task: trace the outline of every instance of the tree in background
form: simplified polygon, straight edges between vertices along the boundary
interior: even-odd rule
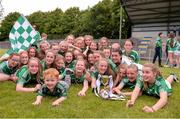
[[[120,8],[120,1],[118,0],[103,0],[98,3],[98,4],[91,8],[87,8],[86,10],[80,11],[78,7],[73,7],[68,9],[64,12],[59,8],[55,9],[54,11],[48,12],[43,12],[39,11],[35,12],[27,17],[31,24],[35,24],[37,26],[37,30],[41,33],[43,32],[47,34],[48,34],[48,39],[55,39],[64,38],[69,34],[73,34],[77,36],[88,34],[92,35],[97,39],[104,36],[109,37],[107,38],[118,39],[119,37],[119,30]],[[0,30],[1,34],[0,40],[8,39],[8,35],[10,30],[14,23],[14,21],[16,21],[20,14],[16,12],[15,13],[11,13],[7,16],[4,19],[1,24]],[[126,38],[130,25],[124,11],[123,11],[122,15],[123,15],[122,33],[122,38]]]
[[[15,13],[11,13],[6,16],[4,20],[2,20],[0,30],[1,35],[0,36],[0,40],[3,40],[8,39],[9,33],[11,29],[14,24],[14,23],[18,18],[20,15],[18,12],[13,12]]]

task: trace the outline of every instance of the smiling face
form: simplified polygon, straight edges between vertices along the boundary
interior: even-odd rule
[[[53,91],[53,90],[58,82],[58,79],[57,79],[53,77],[48,77],[44,79],[44,82],[49,90]]]
[[[20,56],[14,55],[8,60],[8,64],[10,68],[13,68],[19,65],[20,63]]]
[[[103,47],[108,47],[108,40],[103,38],[102,40],[101,38],[100,45]]]
[[[38,61],[34,60],[30,60],[28,66],[29,72],[32,74],[37,74],[39,69],[39,66]]]
[[[103,52],[106,58],[109,58],[111,54],[111,50],[109,49],[103,49]]]
[[[28,57],[28,53],[22,53],[20,56],[21,60],[21,64],[26,65],[28,62],[29,58]]]
[[[127,76],[130,82],[134,82],[137,78],[137,73],[138,75],[137,69],[131,68],[127,68],[127,72],[126,70]]]
[[[98,66],[98,70],[101,75],[102,75],[107,71],[108,67],[108,62],[104,60],[100,60]]]
[[[92,41],[93,40],[89,37],[86,37],[85,39],[85,43],[87,46],[91,46],[90,45]]]
[[[95,42],[91,42],[90,47],[91,50],[97,50],[97,44]]]
[[[133,46],[132,42],[128,40],[126,41],[125,42],[124,47],[126,52],[130,52],[132,50]]]
[[[58,59],[60,60],[56,60],[55,63],[57,69],[61,69],[61,68],[65,67],[65,64],[63,59]]]
[[[85,62],[82,60],[78,60],[75,66],[75,71],[78,73],[83,73],[85,70]]]
[[[68,49],[68,44],[65,42],[61,42],[63,43],[60,43],[59,47],[62,52],[66,52]]]
[[[89,54],[88,57],[88,61],[90,64],[94,64],[94,54]]]
[[[68,36],[66,39],[66,41],[70,44],[74,44],[74,37],[72,36]]]
[[[153,72],[151,67],[143,67],[142,71],[143,75],[142,73],[143,81],[148,82],[153,82],[154,78],[155,80],[156,75],[157,74]]]
[[[47,65],[50,65],[54,62],[55,56],[53,52],[47,52],[46,54],[45,61]]]
[[[29,57],[35,57],[36,55],[36,50],[34,48],[30,48],[29,51]]]
[[[111,55],[112,61],[115,63],[121,63],[121,54],[120,56],[119,52],[112,52]]]
[[[120,68],[119,75],[121,78],[125,77],[126,75],[126,69]]]
[[[59,72],[54,68],[50,68],[46,70],[45,70],[43,74],[44,82],[47,87],[50,91],[53,91],[55,87],[59,80],[58,77],[59,79]]]
[[[73,57],[72,53],[68,52],[65,54],[65,60],[67,63],[71,63],[73,59]]]
[[[40,49],[45,52],[45,51],[49,49],[49,44],[45,42],[44,43],[40,45]]]
[[[78,39],[75,43],[74,45],[79,48],[83,48],[84,46],[84,41],[82,39]]]
[[[53,45],[51,49],[53,50],[56,55],[59,51],[59,46],[57,45]]]

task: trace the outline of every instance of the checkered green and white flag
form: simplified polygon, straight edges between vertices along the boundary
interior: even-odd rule
[[[0,58],[3,58],[7,57],[11,54],[15,52],[18,53],[22,51],[27,50],[30,46],[32,44],[36,42],[40,39],[40,35],[39,32],[35,31],[35,30],[26,18],[25,16],[21,15],[15,23],[12,28],[9,34],[9,38],[11,43],[11,48]]]

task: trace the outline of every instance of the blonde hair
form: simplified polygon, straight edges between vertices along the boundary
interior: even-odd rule
[[[71,34],[69,35],[64,39],[66,40],[70,37],[73,39],[75,39],[74,35]]]
[[[120,72],[120,69],[125,69],[126,70],[128,65],[124,63],[125,64],[120,64],[118,67],[118,72]]]
[[[43,72],[43,78],[44,80],[48,78],[53,78],[58,80],[59,76],[59,72],[54,68],[50,68],[46,70]]]
[[[39,47],[40,47],[40,49],[43,44],[47,44],[50,49],[50,45],[48,41],[44,40],[40,42]]]
[[[97,62],[96,66],[99,71],[99,65],[101,61],[103,61],[107,62],[107,71],[108,75],[112,75],[113,76],[113,80],[114,80],[116,76],[112,69],[111,68],[107,59],[105,58],[99,58],[101,59]]]
[[[36,77],[37,82],[40,83],[42,72],[42,66],[39,59],[35,57],[31,57],[28,62],[28,68],[31,61],[36,61],[38,64],[38,71]]]
[[[131,64],[127,66],[127,69],[135,69],[138,73],[138,68],[135,64]]]
[[[155,64],[151,63],[146,63],[142,66],[144,67],[148,67],[151,68],[152,72],[156,74],[156,77],[161,76],[163,75],[161,73],[159,67],[158,68]],[[148,83],[143,80],[144,88],[145,89],[149,88],[148,87]]]

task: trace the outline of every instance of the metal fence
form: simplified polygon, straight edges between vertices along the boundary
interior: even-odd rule
[[[154,55],[155,51],[154,48],[154,44],[155,44],[153,39],[152,39],[148,47],[147,48],[145,53],[144,54],[138,53],[140,54],[140,58],[144,60],[148,60],[148,61],[152,62]],[[7,41],[2,41],[4,42],[0,42],[0,49],[9,49],[11,47],[9,42]],[[140,45],[140,40],[135,38],[132,38],[132,39],[134,43],[134,49],[139,52],[138,46]],[[165,47],[165,45],[163,45],[163,53],[162,62],[165,62],[166,58]],[[58,43],[62,40],[49,40],[50,43]],[[119,42],[119,40],[117,39],[113,39],[112,38],[111,43]],[[121,47],[123,47],[124,41],[126,40],[123,40],[125,39],[121,40]],[[97,40],[96,40],[97,42],[99,41]]]

